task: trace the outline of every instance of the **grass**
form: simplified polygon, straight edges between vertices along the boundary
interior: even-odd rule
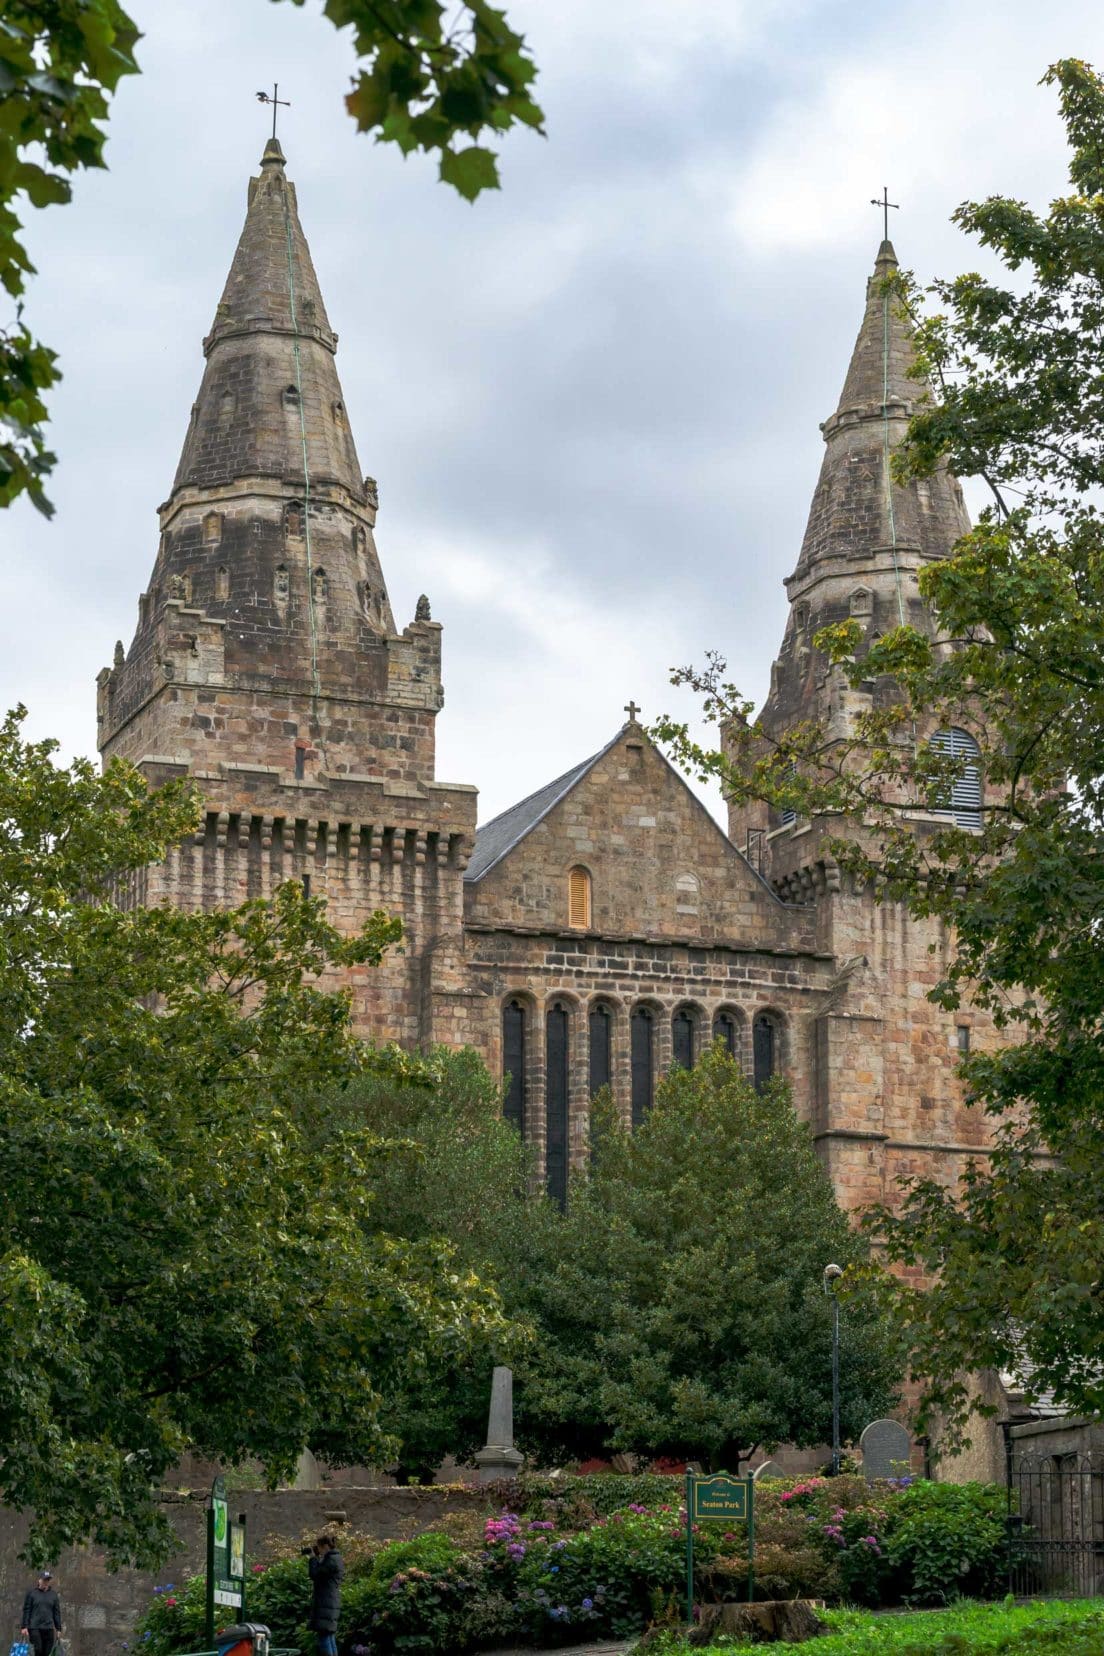
[[[991,1604],[963,1603],[947,1609],[886,1614],[839,1609],[820,1612],[832,1631],[809,1644],[810,1656],[880,1656],[884,1651],[900,1656],[997,1656],[1006,1652],[1010,1656],[1098,1656],[1104,1649],[1104,1600]],[[691,1647],[677,1637],[659,1648],[664,1656],[689,1656]],[[743,1641],[729,1640],[711,1648],[749,1648]],[[648,1655],[660,1653],[653,1645]]]

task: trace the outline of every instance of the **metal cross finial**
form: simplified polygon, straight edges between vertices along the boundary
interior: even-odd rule
[[[630,722],[636,722],[636,716],[642,709],[631,699],[629,704],[626,704],[624,710],[628,713]]]
[[[290,101],[278,99],[278,83],[275,83],[271,97],[267,92],[259,91],[255,95],[260,102],[273,105],[273,115],[272,138],[276,139],[276,125],[279,106],[290,107]]]
[[[888,224],[888,212],[891,208],[899,211],[899,204],[893,203],[888,200],[888,186],[883,186],[883,198],[871,198],[870,204],[882,208],[884,219],[884,240],[889,241]]]

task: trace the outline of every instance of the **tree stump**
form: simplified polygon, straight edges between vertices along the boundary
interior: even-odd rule
[[[708,1646],[719,1635],[738,1635],[757,1643],[776,1642],[799,1643],[828,1632],[827,1624],[816,1615],[812,1602],[805,1600],[777,1600],[758,1603],[729,1603],[702,1606],[700,1623],[688,1635],[690,1646]]]

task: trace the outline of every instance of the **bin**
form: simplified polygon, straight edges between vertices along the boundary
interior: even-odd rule
[[[218,1656],[269,1656],[270,1632],[268,1627],[260,1624],[244,1623],[217,1630],[216,1639]]]

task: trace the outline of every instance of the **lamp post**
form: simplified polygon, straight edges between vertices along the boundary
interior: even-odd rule
[[[842,1268],[833,1262],[825,1267],[823,1275],[824,1292],[832,1299],[832,1475],[838,1475],[840,1471],[840,1390],[839,1367],[839,1306],[836,1291],[836,1284],[843,1274]]]

